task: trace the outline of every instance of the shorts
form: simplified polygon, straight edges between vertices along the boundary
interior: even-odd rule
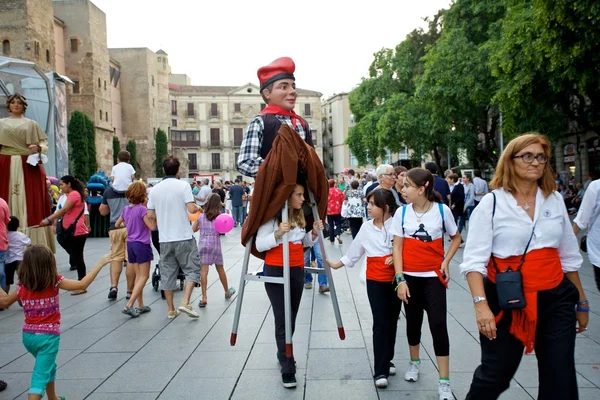
[[[18,260],[10,263],[6,263],[5,265],[6,285],[10,285],[14,284],[14,276],[22,260]]]
[[[60,335],[39,334],[23,332],[22,336],[24,345],[28,352],[32,354],[35,359],[35,363],[30,385],[29,393],[39,395],[43,397],[46,389],[47,384],[54,381],[56,376],[56,359],[59,349]]]
[[[126,252],[127,246],[127,230],[124,228],[117,228],[109,231],[110,246],[110,255],[112,261],[127,261],[127,256]]]
[[[153,254],[152,249],[150,244],[148,244],[136,241],[131,242],[127,242],[127,254],[129,263],[140,263],[138,264],[149,262],[153,260]]]
[[[160,242],[161,252],[160,268],[161,274],[161,288],[164,290],[174,290],[178,289],[177,282],[177,277],[180,267],[185,275],[185,283],[189,282],[200,283],[200,261],[196,242],[194,238],[188,240],[172,242]]]

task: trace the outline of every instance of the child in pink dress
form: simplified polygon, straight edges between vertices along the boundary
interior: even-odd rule
[[[23,343],[25,347],[35,358],[35,363],[28,395],[28,400],[40,400],[46,392],[48,399],[59,399],[64,400],[64,397],[57,397],[55,392],[56,358],[59,349],[60,335],[60,323],[61,317],[59,305],[59,289],[73,291],[86,289],[104,266],[110,262],[110,255],[105,255],[87,275],[80,280],[64,279],[62,275],[58,275],[55,258],[52,252],[45,245],[33,245],[26,250],[18,271],[19,282],[18,290],[8,295],[0,289],[0,307],[7,307],[17,301],[22,306],[25,316],[25,320],[23,328]]]
[[[221,197],[217,194],[213,193],[208,198],[204,207],[204,211],[193,224],[192,228],[194,232],[199,231],[198,247],[201,265],[201,281],[202,299],[199,304],[199,307],[205,307],[207,303],[207,283],[208,269],[211,264],[215,264],[221,282],[225,291],[225,298],[229,300],[235,292],[234,287],[228,287],[227,276],[224,270],[220,238],[220,234],[215,230],[214,223],[215,218],[220,215],[222,206]]]

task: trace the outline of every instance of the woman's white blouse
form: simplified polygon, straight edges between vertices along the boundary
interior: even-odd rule
[[[259,228],[256,237],[256,249],[260,252],[267,251],[278,246],[278,245],[283,243],[283,238],[276,241],[273,233],[278,230],[278,224],[276,219],[271,219]],[[303,244],[303,247],[312,247],[314,243],[312,239],[312,229],[308,232],[303,228],[297,227],[288,231],[288,239],[290,244]]]
[[[393,235],[390,230],[393,222],[393,218],[390,218],[384,222],[383,230],[373,224],[374,220],[370,220],[362,225],[356,237],[350,245],[346,253],[340,260],[346,267],[352,267],[365,253],[369,256],[373,256],[377,257],[392,254],[393,246]]]
[[[470,216],[469,229],[462,263],[460,266],[463,277],[470,272],[476,271],[487,275],[487,265],[492,254],[499,259],[523,254],[535,224],[535,231],[527,252],[544,248],[557,248],[564,272],[577,271],[581,266],[583,259],[580,253],[577,240],[573,232],[563,198],[555,191],[544,200],[542,189],[537,190],[535,213],[533,221],[509,192],[500,189],[494,191],[496,195],[496,207],[492,226],[493,194],[486,194]]]

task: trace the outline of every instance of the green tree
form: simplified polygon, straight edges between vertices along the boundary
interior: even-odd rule
[[[117,136],[113,136],[112,148],[113,150],[113,163],[115,166],[118,162],[118,161],[117,157],[119,152],[121,151],[120,142]]]
[[[134,140],[129,140],[126,146],[126,150],[130,153],[130,163],[136,170],[136,175],[139,173],[138,170],[137,158],[136,143]]]
[[[163,158],[167,157],[168,147],[168,143],[167,136],[164,130],[160,128],[156,131],[156,154],[155,171],[156,177],[163,177],[164,173],[162,167]]]
[[[83,113],[79,111],[75,111],[70,120],[68,126],[68,135],[69,157],[70,161],[69,170],[70,174],[82,181],[86,181],[89,177],[88,134],[87,136],[86,120],[87,116]]]
[[[86,115],[85,118],[87,139],[88,159],[88,172],[90,176],[97,172],[96,144],[95,143],[95,130],[93,121]]]

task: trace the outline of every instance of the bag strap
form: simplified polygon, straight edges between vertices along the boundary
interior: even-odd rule
[[[518,270],[520,271],[524,262],[527,251],[531,243],[532,239],[534,235],[535,227],[537,223],[537,220],[532,229],[532,232],[528,242],[526,246],[517,269]],[[493,218],[495,214],[496,206],[496,196],[495,191],[492,191],[493,198],[492,221],[492,232],[493,230]],[[491,259],[493,264],[497,271],[497,272],[501,272],[498,267],[494,257],[492,254]]]
[[[442,220],[442,238],[444,237],[444,233],[446,232],[445,226],[445,222],[443,205],[442,203],[438,203],[439,212],[440,212]]]
[[[407,206],[403,206],[402,209],[402,228],[403,234],[405,233],[404,222],[406,210]]]

